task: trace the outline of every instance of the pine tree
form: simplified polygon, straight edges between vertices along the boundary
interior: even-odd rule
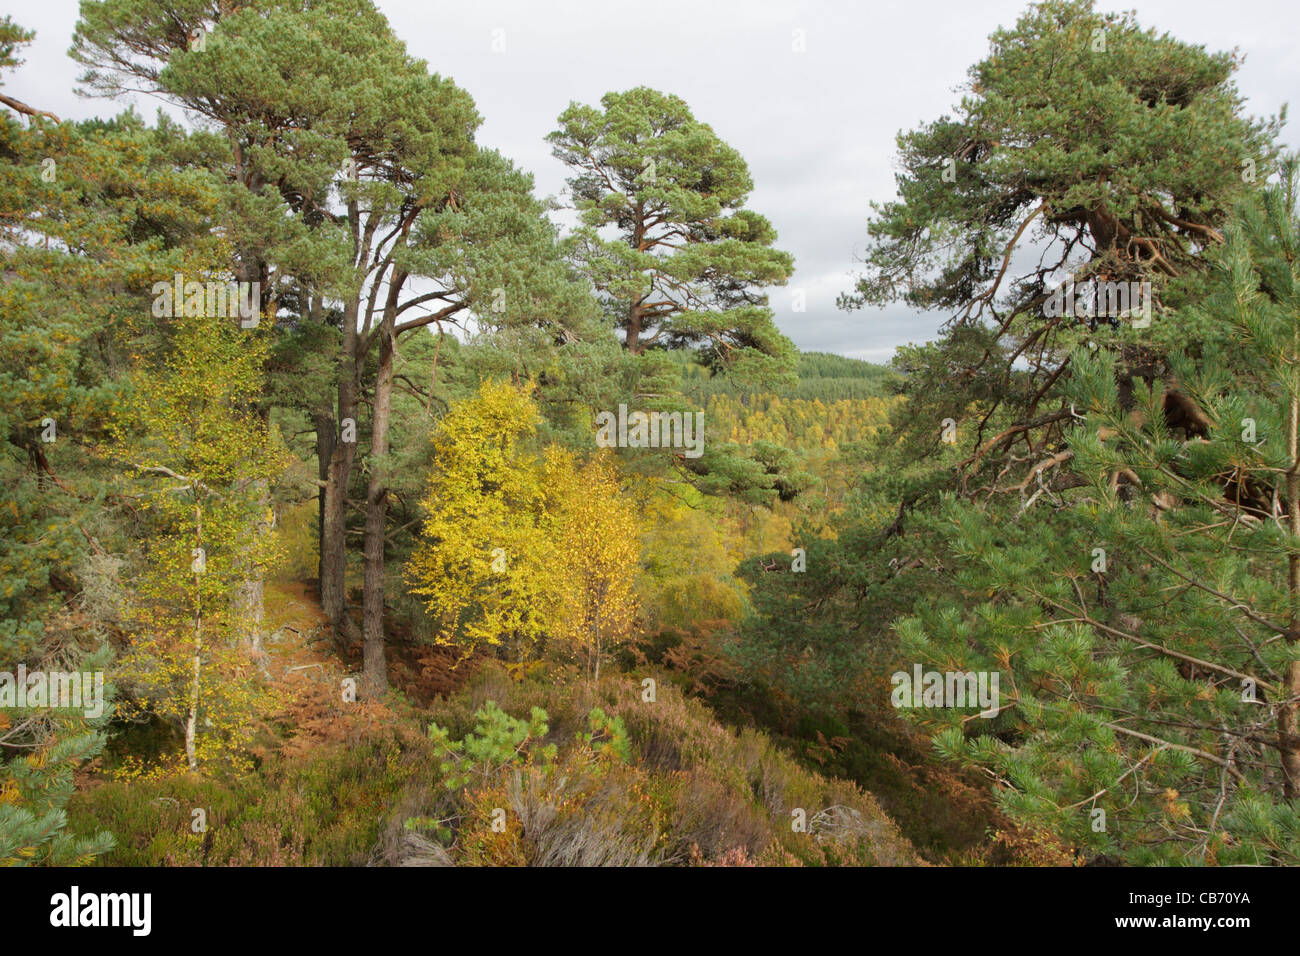
[[[210,245],[210,182],[176,162],[189,144],[165,127],[149,129],[133,114],[74,125],[6,94],[0,100],[9,110],[0,121],[0,204],[5,237],[0,305],[0,430],[8,450],[0,460],[7,505],[0,509],[0,671],[109,672],[114,623],[99,618],[89,607],[88,592],[98,585],[96,568],[113,568],[125,559],[113,470],[100,453],[132,354],[162,347],[166,339],[141,326],[139,315],[148,313],[148,276],[172,268],[182,247]],[[97,719],[48,709],[0,710],[0,862],[73,863],[106,851],[113,843],[107,833],[86,838],[66,832],[64,811],[76,766],[103,751],[115,688],[105,681],[105,710]],[[0,20],[0,68],[14,65],[17,51],[31,34]]]
[[[339,633],[351,634],[353,622],[346,614],[347,504],[359,459],[357,435],[370,437],[366,463],[362,630],[367,691],[380,695],[387,689],[383,597],[395,369],[402,340],[425,329],[476,320],[483,328],[545,329],[532,343],[552,346],[575,337],[590,308],[584,293],[569,277],[542,206],[531,194],[531,179],[497,154],[477,147],[472,136],[480,121],[469,94],[410,55],[370,0],[315,0],[306,4],[258,3],[233,8],[204,6],[165,9],[132,0],[104,0],[83,5],[72,53],[87,69],[82,81],[90,91],[109,96],[137,86],[163,96],[212,123],[221,142],[206,159],[228,178],[232,268],[239,278],[260,281],[271,300],[266,317],[274,321],[282,297],[300,309],[289,325],[308,327],[299,341],[334,349],[331,394],[309,391],[300,405],[316,429],[321,478],[320,581],[323,607]],[[310,325],[337,327],[336,335]]]
[[[935,344],[901,349],[895,363],[908,379],[909,408],[898,422],[917,458],[940,452],[941,421],[958,421],[958,480],[975,488],[1002,468],[1010,448],[1022,440],[1058,442],[1070,419],[1056,388],[1069,374],[1068,353],[1082,340],[1117,348],[1111,327],[1128,319],[1059,313],[1049,302],[1057,284],[1072,276],[1085,289],[1092,280],[1149,283],[1155,312],[1194,297],[1203,254],[1221,242],[1224,224],[1237,200],[1269,175],[1276,157],[1280,119],[1252,120],[1232,79],[1240,60],[1142,27],[1131,14],[1102,14],[1090,0],[1050,0],[1035,4],[1012,26],[992,33],[988,57],[973,65],[956,113],[899,135],[898,200],[873,206],[863,276],[841,303],[845,309],[900,301],[951,316]],[[1122,363],[1137,369],[1152,359],[1147,349],[1131,344]]]
[[[998,799],[1014,818],[1058,832],[1086,855],[1116,856],[1128,862],[1295,863],[1300,859],[1300,739],[1295,730],[1300,691],[1300,480],[1300,257],[1296,165],[1290,162],[1284,183],[1243,204],[1214,260],[1209,297],[1172,315],[1184,345],[1152,381],[1133,380],[1134,408],[1121,403],[1116,357],[1103,351],[1077,350],[1069,394],[1080,417],[1064,456],[1084,484],[1060,493],[1042,485],[1013,507],[949,503],[942,518],[971,607],[925,610],[899,626],[907,647],[928,669],[1000,672],[1003,700],[993,718],[933,709],[917,713],[938,729],[937,748],[985,767],[998,779]],[[1203,410],[1204,419],[1177,419],[1167,401],[1175,383]]]
[[[743,207],[753,184],[743,158],[693,115],[682,99],[643,87],[603,96],[600,108],[573,103],[559,117],[560,128],[548,136],[556,156],[575,172],[569,183],[582,226],[575,235],[575,261],[600,294],[610,322],[623,332],[625,347],[634,356],[654,347],[701,347],[709,365],[742,374],[789,378],[794,358],[793,344],[776,329],[761,287],[785,282],[794,269],[791,256],[772,247],[777,233],[764,217]],[[602,237],[605,227],[614,227],[613,238]]]

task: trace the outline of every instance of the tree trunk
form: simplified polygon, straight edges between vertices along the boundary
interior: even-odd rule
[[[262,569],[249,567],[248,576],[237,588],[234,597],[234,611],[239,637],[239,643],[250,651],[254,659],[260,662],[264,652],[263,646],[265,617],[264,608],[264,581]]]
[[[254,552],[253,560],[244,560],[244,578],[235,590],[233,598],[233,612],[240,643],[249,649],[254,660],[262,666],[265,615],[264,602],[264,569]],[[254,483],[257,495],[258,514],[247,531],[258,542],[272,532],[270,491],[268,479],[257,479]]]
[[[326,483],[328,479],[330,462],[333,456],[338,437],[338,424],[335,413],[336,395],[312,410],[312,421],[316,436],[315,451],[317,460],[318,498],[317,545],[318,549],[317,572],[318,587],[325,576],[324,555],[326,495]],[[321,297],[313,295],[309,299],[307,311],[311,321],[321,325],[324,320],[324,303]]]
[[[367,696],[382,696],[388,689],[385,653],[384,612],[384,556],[387,509],[387,468],[385,460],[389,450],[389,430],[395,350],[394,329],[396,317],[394,294],[387,305],[383,322],[377,332],[379,339],[378,364],[372,410],[369,479],[367,491],[364,548],[363,621],[363,649],[365,688]],[[401,288],[401,282],[394,281],[393,292]]]
[[[325,565],[324,561],[325,543],[326,484],[328,479],[331,460],[337,443],[337,424],[332,408],[312,415],[316,434],[316,452],[320,485],[318,489],[318,584],[325,579]]]
[[[347,636],[351,623],[346,617],[346,499],[356,447],[355,441],[344,441],[334,440],[327,471],[322,514],[320,560],[320,591],[322,608],[338,636]],[[355,424],[358,404],[357,399],[359,372],[357,365],[358,332],[357,321],[359,303],[355,298],[348,301],[345,311],[343,333],[343,353],[340,359],[338,390],[338,423],[342,428],[348,418]]]
[[[643,298],[631,304],[629,308],[626,332],[626,348],[631,355],[641,355],[640,335],[642,331],[643,319],[641,302],[645,300]],[[638,203],[636,211],[636,219],[630,244],[637,252],[644,251],[645,243],[645,215],[643,203]]]
[[[641,329],[641,308],[639,304],[634,304],[629,309],[626,333],[626,347],[631,355],[640,355],[640,345],[639,340]]]
[[[197,772],[197,749],[196,745],[197,725],[197,714],[200,701],[202,646],[202,622],[203,618],[202,589],[196,572],[194,588],[195,599],[194,614],[194,639],[192,665],[192,672],[187,719],[185,725],[185,747],[187,764],[191,773]],[[202,525],[202,511],[196,502],[195,510],[196,532],[196,547],[203,548]],[[191,488],[192,492],[197,498],[198,488]]]
[[[1300,661],[1291,660],[1287,665],[1284,675],[1281,703],[1278,710],[1278,743],[1283,774],[1283,792],[1286,799],[1294,801],[1300,794],[1300,736],[1297,725],[1297,714],[1300,709]],[[1286,473],[1286,491],[1290,533],[1293,543],[1300,538],[1300,394],[1293,394],[1291,398],[1288,425],[1288,453],[1292,464]],[[1287,641],[1294,645],[1300,638],[1300,556],[1293,552],[1289,557],[1288,580],[1291,607]]]
[[[263,650],[265,612],[264,603],[264,581],[265,569],[260,559],[259,549],[254,548],[241,561],[243,578],[233,590],[231,608],[238,642],[250,650],[252,657],[264,671]],[[264,478],[252,482],[256,497],[256,513],[246,530],[251,539],[260,543],[271,531],[271,501],[269,480]],[[238,281],[253,283],[270,294],[267,263],[259,259],[237,261],[234,270]],[[278,311],[277,301],[272,293],[266,300],[259,302],[260,310],[258,319],[267,318],[273,321]],[[255,410],[264,425],[269,426],[270,413],[267,407]],[[196,694],[198,660],[196,655]]]
[[[188,767],[191,772],[197,772],[196,734],[197,728],[197,714],[200,698],[200,685],[202,642],[201,617],[196,617],[195,626],[194,652],[192,664],[192,675],[189,705],[185,729],[185,748]]]

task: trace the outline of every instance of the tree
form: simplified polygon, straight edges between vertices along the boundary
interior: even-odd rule
[[[793,257],[772,247],[777,234],[766,218],[743,207],[753,184],[742,156],[696,119],[682,99],[642,87],[623,93],[606,93],[599,109],[574,103],[559,116],[559,129],[548,135],[556,156],[576,173],[568,182],[582,223],[574,237],[576,263],[600,295],[609,321],[622,332],[626,349],[635,357],[654,347],[675,348],[699,346],[710,365],[740,374],[789,376],[794,354],[792,343],[776,329],[762,286],[785,283],[793,271]],[[612,239],[601,234],[608,226],[615,230]]]
[[[546,486],[557,496],[559,533],[553,547],[560,577],[555,592],[555,635],[560,641],[570,644],[585,656],[588,677],[599,680],[601,660],[610,649],[626,642],[635,628],[638,604],[634,586],[640,558],[640,532],[637,513],[621,492],[616,462],[611,453],[601,454],[575,469],[571,454],[552,447],[545,463]]]
[[[531,180],[498,155],[475,147],[472,136],[479,120],[469,95],[410,56],[370,0],[317,0],[304,4],[265,2],[229,9],[203,4],[164,9],[130,0],[104,0],[83,5],[72,54],[88,67],[83,83],[106,96],[136,84],[180,104],[216,129],[225,145],[212,161],[228,177],[234,272],[271,290],[268,318],[274,319],[282,296],[300,309],[287,326],[338,323],[336,367],[331,400],[311,395],[305,408],[316,430],[321,479],[320,577],[322,605],[339,632],[353,629],[346,611],[347,507],[366,399],[370,412],[365,496],[363,630],[366,683],[371,694],[387,689],[383,620],[383,590],[392,400],[397,350],[403,336],[454,321],[549,329],[551,344],[568,340],[586,310],[581,289],[570,283],[541,204],[531,197]],[[303,74],[303,62],[315,63],[320,73]],[[312,341],[327,345],[333,337],[308,334]]]
[[[1156,311],[1196,293],[1194,283],[1169,288],[1170,279],[1196,275],[1204,252],[1221,241],[1223,224],[1237,200],[1268,174],[1277,150],[1272,141],[1281,120],[1255,121],[1243,116],[1244,103],[1231,80],[1239,59],[1141,28],[1131,15],[1097,14],[1091,0],[1052,0],[1032,6],[1013,27],[993,33],[989,56],[969,69],[969,85],[956,114],[899,135],[899,200],[873,206],[863,277],[840,304],[847,309],[901,300],[915,307],[953,313],[940,344],[903,351],[898,365],[909,374],[907,428],[917,456],[935,453],[942,419],[976,423],[958,430],[958,441],[970,452],[957,465],[963,483],[986,470],[996,474],[1017,442],[1058,442],[1070,414],[1056,403],[1056,385],[1068,376],[1068,351],[1082,340],[1117,349],[1117,316],[1052,315],[1048,302],[1058,279],[1152,282]],[[1146,369],[1158,354],[1158,343],[1131,341],[1124,349],[1126,366]]]
[[[135,377],[132,400],[119,410],[117,454],[134,473],[133,492],[148,516],[140,534],[149,542],[144,573],[136,585],[136,627],[129,650],[119,664],[119,677],[130,695],[132,709],[168,722],[184,734],[184,761],[190,772],[198,772],[200,762],[224,761],[238,767],[246,766],[245,747],[261,693],[256,683],[257,646],[238,640],[243,629],[229,598],[254,565],[260,577],[276,555],[261,489],[284,465],[277,438],[249,408],[251,397],[260,390],[266,338],[223,317],[177,317],[176,350],[161,370],[141,370]]]
[[[454,404],[435,434],[434,467],[423,503],[426,514],[418,547],[405,567],[412,593],[421,596],[439,624],[438,640],[471,651],[481,646],[503,646],[508,655],[521,660],[545,631],[550,619],[547,611],[555,581],[554,561],[547,547],[555,517],[546,511],[547,491],[536,455],[526,444],[534,437],[538,416],[536,405],[524,391],[507,383],[484,382],[475,398]]]
[[[165,125],[150,130],[130,112],[113,120],[72,124],[6,95],[0,101],[11,110],[0,121],[0,226],[4,232],[0,294],[0,432],[7,449],[0,466],[7,501],[0,513],[0,659],[6,670],[25,664],[29,671],[104,673],[110,668],[112,626],[88,611],[87,593],[95,586],[91,568],[115,563],[122,501],[99,447],[109,433],[113,407],[134,354],[158,349],[165,338],[139,326],[139,315],[148,313],[145,276],[171,270],[183,248],[211,245],[209,184],[200,173],[180,168],[176,156],[190,145]],[[79,863],[113,845],[108,833],[84,838],[65,832],[65,810],[76,766],[102,751],[113,709],[108,705],[97,719],[38,709],[0,712],[0,858],[22,862]],[[14,65],[17,51],[31,34],[0,20],[0,67]]]
[[[635,583],[641,550],[637,513],[620,489],[618,469],[611,454],[598,455],[579,467],[573,453],[555,444],[538,454],[539,409],[527,391],[510,383],[485,381],[475,397],[455,404],[436,430],[434,464],[422,505],[425,511],[420,543],[406,566],[407,581],[439,624],[439,640],[472,652],[481,646],[499,647],[516,660],[528,659],[543,641],[556,643],[584,658],[588,676],[597,679],[603,654],[629,637],[637,620]]]
[[[608,325],[620,332],[627,360],[615,373],[621,388],[619,399],[644,410],[691,413],[690,402],[682,393],[681,366],[669,358],[676,351],[694,349],[694,358],[711,372],[741,382],[792,383],[797,351],[775,325],[764,287],[784,284],[793,272],[793,257],[775,248],[776,232],[768,220],[743,206],[753,186],[745,160],[707,125],[696,120],[681,98],[641,87],[621,93],[606,93],[599,108],[573,103],[558,117],[559,128],[548,136],[555,155],[574,171],[568,183],[581,223],[569,240],[572,262],[595,290]],[[771,450],[756,457],[710,436],[699,458],[658,451],[630,455],[649,468],[671,467],[709,494],[730,494],[767,502],[796,493],[804,478],[781,471],[788,461]]]
[[[954,670],[1000,670],[1006,693],[997,717],[973,723],[950,711],[930,711],[940,752],[984,766],[999,780],[998,799],[1011,816],[1051,828],[1091,854],[1119,856],[1127,862],[1296,863],[1300,823],[1300,739],[1295,722],[1300,690],[1300,438],[1300,269],[1296,165],[1289,163],[1283,184],[1244,204],[1213,259],[1209,297],[1174,314],[1188,344],[1170,357],[1170,378],[1134,383],[1135,409],[1121,404],[1115,356],[1078,350],[1068,396],[1086,417],[1069,435],[1073,467],[1086,483],[1058,495],[1050,492],[995,526],[982,508],[951,502],[935,527],[946,527],[961,583],[980,602],[968,610],[923,611],[899,626],[916,659]],[[1163,400],[1173,379],[1203,408],[1207,422],[1170,426]]]

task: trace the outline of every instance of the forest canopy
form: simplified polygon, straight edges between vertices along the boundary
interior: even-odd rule
[[[794,345],[801,330],[772,300],[796,275],[796,257],[729,126],[674,92],[638,85],[559,106],[543,142],[567,184],[561,199],[539,197],[534,174],[484,141],[482,108],[466,88],[414,55],[373,0],[260,0],[240,4],[83,0],[69,52],[104,118],[59,119],[32,90],[0,93],[0,485],[0,865],[690,865],[1267,866],[1300,864],[1300,161],[1281,140],[1286,115],[1254,117],[1237,85],[1242,53],[1214,51],[1085,0],[1041,0],[992,34],[948,113],[897,134],[895,198],[873,203],[836,315],[861,330],[870,305],[943,316],[935,339],[899,345],[888,365]],[[34,36],[17,18],[0,18],[0,84],[6,84]],[[140,92],[166,105],[151,122],[125,101]]]

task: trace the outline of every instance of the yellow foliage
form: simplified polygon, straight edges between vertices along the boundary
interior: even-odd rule
[[[637,607],[633,586],[640,550],[635,512],[620,491],[618,469],[612,455],[599,456],[579,468],[572,454],[554,446],[540,456],[531,445],[540,416],[528,392],[507,383],[485,382],[474,398],[455,404],[434,435],[435,465],[423,503],[426,515],[421,542],[405,568],[406,580],[438,622],[438,640],[468,649],[504,645],[510,656],[524,661],[543,637],[584,652],[593,674],[605,649],[627,638],[634,625]]]
[[[555,633],[562,640],[586,653],[588,674],[597,679],[602,655],[609,646],[627,641],[634,629],[638,606],[634,585],[641,555],[637,514],[621,492],[616,462],[612,453],[605,451],[575,471],[572,456],[558,448],[549,449],[546,464],[547,486],[554,498],[559,520],[557,567],[559,582],[556,590]]]
[[[538,418],[536,405],[525,392],[506,383],[485,382],[474,398],[454,404],[434,435],[435,464],[422,505],[426,513],[421,542],[406,565],[405,575],[412,592],[424,598],[427,609],[439,623],[439,641],[469,648],[506,643],[519,657],[542,634],[544,621],[541,611],[553,576],[545,548],[547,518],[541,470],[520,443],[533,434]]]
[[[122,403],[115,421],[115,454],[135,471],[130,490],[151,521],[145,569],[136,582],[132,642],[118,664],[115,677],[127,694],[120,707],[126,715],[149,715],[189,732],[184,763],[192,769],[218,759],[241,770],[251,764],[246,752],[257,713],[265,708],[266,694],[256,678],[248,648],[239,645],[240,612],[231,597],[246,581],[262,578],[279,555],[267,516],[266,483],[283,468],[286,458],[275,432],[266,426],[253,407],[261,392],[265,339],[219,318],[178,318],[174,351],[163,368],[139,370],[132,382],[137,401]],[[127,767],[127,775],[172,772],[170,757],[157,768]]]

